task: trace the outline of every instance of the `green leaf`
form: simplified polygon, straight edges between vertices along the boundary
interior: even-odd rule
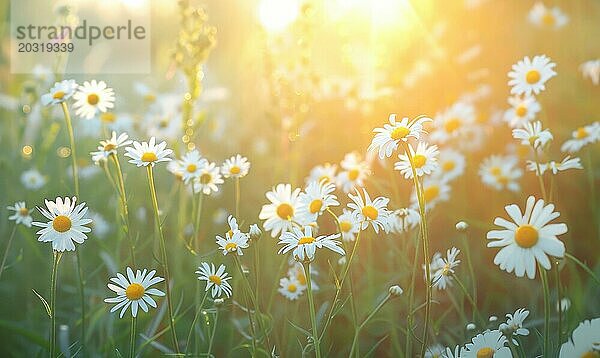
[[[32,289],[33,293],[41,300],[44,306],[49,317],[50,318],[52,318],[52,314],[51,309],[47,301],[34,289]]]

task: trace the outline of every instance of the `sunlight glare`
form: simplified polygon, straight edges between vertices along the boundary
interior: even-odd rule
[[[295,21],[298,15],[299,6],[297,0],[262,0],[259,5],[258,10],[258,14],[260,22],[267,31],[274,32],[278,32],[284,29],[293,22]]]

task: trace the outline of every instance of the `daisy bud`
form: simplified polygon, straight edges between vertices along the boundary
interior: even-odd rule
[[[469,226],[466,222],[462,221],[461,221],[456,224],[456,230],[460,232],[463,232],[467,230]]]
[[[489,318],[489,322],[496,322],[498,319],[498,317],[493,315],[494,316],[490,316]]]
[[[346,261],[346,257],[344,256],[339,259],[338,260],[338,264],[341,266],[345,265],[347,260]]]
[[[476,327],[474,323],[470,323],[466,325],[466,329],[470,331],[475,330]]]
[[[260,237],[262,233],[262,232],[258,226],[257,224],[252,224],[250,227],[249,231],[249,235],[251,240],[258,240]]]
[[[389,288],[389,294],[394,297],[396,297],[402,295],[403,291],[401,287],[397,285],[394,285]]]

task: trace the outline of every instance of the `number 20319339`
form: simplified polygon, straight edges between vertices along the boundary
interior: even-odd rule
[[[17,44],[18,48],[17,52],[36,52],[34,53],[43,52],[73,52],[74,48],[74,43],[66,43],[50,42],[46,43],[30,42],[20,42]]]

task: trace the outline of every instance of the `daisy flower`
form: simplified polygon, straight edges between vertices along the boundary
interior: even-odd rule
[[[554,138],[548,129],[542,129],[542,123],[538,121],[530,123],[525,123],[523,128],[512,129],[512,135],[514,139],[521,140],[521,145],[530,145],[532,148],[537,149],[541,148]]]
[[[453,247],[447,250],[447,255],[445,259],[440,255],[436,257],[434,255],[434,260],[432,260],[430,273],[431,271],[433,274],[433,286],[439,290],[443,290],[452,285],[452,277],[451,277],[454,273],[454,268],[458,266],[461,261],[456,259],[461,250]]]
[[[390,217],[391,213],[387,208],[390,199],[383,197],[378,197],[372,200],[366,190],[363,187],[364,200],[357,188],[356,191],[356,195],[348,194],[349,198],[353,201],[347,205],[358,218],[362,225],[361,229],[363,230],[367,228],[370,222],[376,233],[378,233],[380,228],[384,230],[387,233],[390,229]]]
[[[506,314],[507,322],[500,324],[499,329],[508,338],[515,336],[525,336],[529,335],[529,329],[523,328],[523,324],[525,320],[529,315],[530,312],[524,308],[520,308],[515,311],[514,314]],[[511,338],[513,343],[518,346],[518,342],[515,338]]]
[[[447,347],[441,357],[444,358],[461,358],[463,353],[462,350],[464,349],[458,345],[456,345],[453,351],[450,347]]]
[[[438,203],[448,201],[450,198],[450,187],[447,182],[439,178],[426,177],[423,181],[423,193],[426,205],[427,210],[433,209]],[[413,189],[411,200],[412,204],[415,208],[418,204],[416,193]]]
[[[31,190],[37,190],[41,188],[46,184],[47,180],[38,170],[34,169],[30,169],[23,172],[20,178],[21,182],[26,189]]]
[[[280,288],[279,286],[278,291],[286,298],[293,301],[297,299],[304,293],[305,287],[301,286],[295,278],[291,277],[282,277],[279,282]]]
[[[438,147],[435,145],[429,145],[424,142],[419,142],[416,151],[413,148],[409,143],[408,146],[410,152],[417,176],[429,175],[433,171],[438,168],[437,157],[439,153]],[[413,179],[413,171],[410,158],[407,154],[401,154],[397,157],[401,160],[394,164],[394,169],[399,171],[404,175],[405,179]]]
[[[232,232],[233,233],[227,232],[224,238],[218,235],[216,237],[216,242],[220,250],[222,250],[223,255],[227,255],[229,253],[234,253],[241,256],[243,253],[242,249],[249,248],[248,239],[248,235],[237,230]]]
[[[341,237],[343,241],[354,241],[357,235],[360,230],[360,222],[357,214],[356,213],[344,208],[342,214],[338,216],[338,219],[341,233]]]
[[[117,132],[113,131],[110,138],[106,140],[102,140],[98,143],[101,144],[97,147],[98,151],[92,152],[90,153],[94,162],[97,163],[102,160],[107,159],[111,155],[117,155],[117,148],[128,145],[132,143],[127,134],[123,133],[117,136]]]
[[[523,95],[522,94],[530,95],[533,93],[537,95],[538,94],[545,89],[545,82],[556,75],[556,72],[552,69],[557,65],[551,61],[550,58],[545,55],[540,55],[538,56],[534,56],[532,60],[527,56],[522,60],[512,66],[512,70],[508,74],[509,80],[508,85],[511,86],[511,94]]]
[[[14,211],[14,214],[8,217],[9,220],[13,220],[17,224],[22,224],[27,227],[31,227],[33,219],[30,214],[30,210],[26,207],[26,203],[23,201],[19,202],[15,202],[14,206],[7,206],[7,210]]]
[[[227,272],[225,272],[226,267],[222,264],[216,269],[214,264],[209,264],[203,261],[195,273],[198,274],[198,279],[207,282],[205,292],[212,288],[211,293],[212,298],[219,298],[224,294],[228,297],[230,297],[232,293],[232,288],[228,281],[232,278]]]
[[[298,200],[298,221],[303,224],[307,225],[316,221],[318,216],[322,214],[328,208],[332,206],[338,206],[339,204],[336,197],[333,193],[335,190],[335,184],[331,183],[319,182],[313,181],[308,184],[304,192],[300,193]]]
[[[585,146],[591,143],[597,143],[600,139],[600,122],[596,121],[588,125],[577,128],[576,130],[572,132],[572,138],[566,141],[561,147],[561,151],[564,152],[574,153],[580,150]]]
[[[308,226],[305,226],[303,231],[296,227],[292,227],[292,231],[284,232],[281,236],[278,244],[284,245],[278,252],[278,254],[285,254],[291,251],[294,259],[299,262],[310,262],[314,260],[316,249],[327,248],[341,255],[345,255],[345,253],[341,246],[340,242],[335,240],[336,238],[340,237],[340,234],[334,234],[326,236],[321,236],[313,237],[312,227]]]
[[[473,337],[471,343],[466,344],[462,352],[461,358],[508,358],[513,357],[509,347],[506,346],[507,340],[500,331],[496,330],[492,331],[488,330]]]
[[[63,81],[55,83],[53,87],[51,88],[49,93],[43,94],[41,97],[41,101],[43,105],[52,105],[61,103],[67,100],[73,96],[78,86],[75,80],[63,80]]]
[[[90,82],[86,81],[81,85],[77,87],[77,91],[73,96],[75,100],[74,106],[76,109],[76,114],[82,118],[91,119],[99,112],[105,112],[110,108],[114,107],[113,103],[115,99],[113,88],[108,87],[104,81],[97,82],[95,79]]]
[[[464,102],[457,102],[446,110],[436,115],[434,122],[435,128],[429,137],[433,142],[442,144],[452,139],[464,136],[467,129],[476,122],[475,108],[472,104]]]
[[[518,159],[513,156],[492,155],[484,160],[480,166],[479,173],[483,183],[499,191],[505,188],[515,192],[519,190],[520,188],[518,180],[522,175],[523,171],[517,167]]]
[[[532,121],[541,109],[541,106],[534,96],[528,95],[523,96],[513,96],[508,98],[508,102],[511,106],[504,114],[504,120],[508,123],[510,127],[514,128],[523,126],[526,123]]]
[[[260,228],[259,228],[257,224],[251,224],[249,230],[248,235],[250,239],[254,240],[259,239],[262,234],[262,232]]]
[[[128,162],[134,164],[139,167],[148,165],[153,166],[157,163],[162,162],[167,162],[172,160],[168,156],[172,153],[172,149],[166,149],[167,143],[164,141],[157,145],[155,137],[151,137],[149,142],[141,142],[133,141],[133,147],[130,146],[125,148],[126,152],[125,156],[131,158]]]
[[[580,158],[576,157],[571,159],[570,156],[566,156],[560,163],[553,161],[546,163],[537,163],[533,161],[527,161],[527,170],[537,172],[538,170],[537,166],[539,165],[541,173],[539,174],[544,174],[545,170],[550,170],[555,176],[559,171],[563,171],[571,169],[583,169],[583,166],[581,165]]]
[[[595,319],[582,321],[574,330],[572,334],[572,337],[562,344],[559,356],[560,358],[581,357],[596,357],[600,350],[600,318],[593,318]]]
[[[436,159],[439,165],[437,171],[435,171],[434,175],[441,177],[442,180],[449,182],[461,176],[464,172],[466,163],[464,155],[458,152],[451,149],[445,149],[439,153],[439,157]]]
[[[362,187],[368,175],[370,175],[370,171],[369,164],[365,161],[363,161],[359,154],[355,152],[353,152],[345,155],[345,156],[341,163],[342,170],[337,177],[338,186],[340,186],[345,193],[349,193],[354,187]]]
[[[376,128],[372,131],[376,133],[367,151],[377,151],[380,159],[391,156],[393,151],[397,149],[401,141],[406,142],[411,136],[417,140],[420,139],[421,134],[426,134],[423,127],[424,123],[432,121],[432,119],[424,116],[409,121],[406,117],[399,121],[396,121],[396,114],[390,114],[389,119],[389,124],[384,124],[383,128]]]
[[[566,25],[569,19],[557,6],[551,8],[547,7],[540,1],[537,1],[531,9],[528,15],[528,18],[531,23],[539,27],[545,28],[558,29]]]
[[[563,223],[549,223],[560,216],[560,212],[555,212],[553,204],[547,204],[541,199],[537,200],[532,196],[528,197],[525,210],[523,214],[516,204],[509,205],[504,208],[513,222],[499,217],[495,219],[494,224],[502,227],[502,230],[492,230],[487,233],[487,239],[493,241],[488,243],[487,247],[499,247],[503,248],[495,255],[494,263],[509,273],[514,271],[517,277],[523,277],[525,272],[530,279],[535,279],[536,269],[536,261],[548,271],[551,267],[551,263],[547,255],[562,258],[565,252],[565,245],[556,237],[567,232],[567,226]]]
[[[227,178],[233,177],[234,178],[240,178],[245,177],[248,173],[250,168],[250,164],[246,157],[242,157],[239,153],[235,156],[233,156],[225,161],[221,167],[221,171],[224,177]]]
[[[292,259],[290,263],[291,265],[287,273],[288,277],[292,278],[297,281],[300,288],[305,289],[307,288],[307,278],[305,272],[304,267],[301,263],[296,261]],[[319,288],[314,276],[318,276],[318,272],[314,265],[311,265],[310,270],[312,289],[317,291]]]
[[[394,211],[391,216],[391,232],[396,233],[401,233],[406,232],[415,228],[420,222],[420,215],[418,211],[412,208],[403,208]]]
[[[85,203],[76,204],[76,197],[68,198],[57,197],[55,201],[45,200],[46,209],[37,206],[38,212],[51,221],[45,222],[33,222],[32,225],[43,228],[36,233],[39,235],[38,241],[43,242],[52,242],[53,251],[74,251],[75,247],[74,242],[81,244],[87,239],[86,233],[91,232],[91,229],[85,225],[90,224],[92,220],[84,217],[88,209]]]
[[[271,231],[271,235],[275,238],[280,232],[282,233],[291,229],[296,218],[298,207],[298,199],[300,192],[299,188],[292,190],[291,184],[279,184],[270,191],[266,193],[266,197],[272,203],[263,205],[258,219],[265,220],[263,226],[267,231]]]
[[[157,304],[151,296],[164,296],[165,293],[157,289],[149,287],[165,280],[155,275],[156,271],[152,270],[148,273],[146,268],[142,271],[136,270],[135,275],[131,268],[127,267],[126,271],[127,277],[120,273],[116,273],[116,277],[109,278],[113,282],[108,284],[108,288],[116,293],[118,297],[105,298],[103,302],[117,304],[110,309],[111,313],[121,309],[119,316],[122,318],[127,309],[131,306],[131,313],[133,317],[137,317],[138,309],[141,308],[144,312],[148,312],[148,306],[156,308]]]
[[[194,179],[193,183],[194,187],[194,191],[197,193],[201,192],[206,195],[209,195],[213,192],[218,192],[218,186],[224,183],[220,173],[220,168],[214,163],[208,163],[200,168],[200,175]]]
[[[187,183],[193,180],[200,177],[201,171],[208,163],[206,159],[201,156],[199,150],[193,150],[183,155],[181,159],[176,162],[178,167],[177,172],[181,173],[183,181]]]
[[[587,61],[580,65],[580,69],[584,78],[588,78],[591,79],[593,84],[596,85],[600,84],[600,58],[595,60],[591,60]]]
[[[320,182],[324,181],[327,183],[335,181],[336,176],[337,166],[327,163],[323,165],[319,165],[314,167],[310,172],[309,176],[306,180],[307,183],[314,181]]]

